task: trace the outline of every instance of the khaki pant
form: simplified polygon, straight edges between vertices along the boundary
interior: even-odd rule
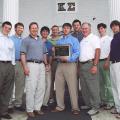
[[[65,80],[67,83],[70,95],[72,110],[79,110],[78,103],[78,95],[77,82],[78,84],[77,79],[77,68],[76,63],[59,63],[57,67],[56,75],[55,80],[56,94],[57,106],[63,109],[65,108],[64,102],[64,98],[65,84]]]
[[[4,63],[0,62],[0,114],[6,114],[7,112],[10,99],[10,98],[12,94],[14,83],[14,77],[15,73],[14,66],[10,63]]]
[[[50,92],[51,84],[51,70],[47,72],[46,70],[45,79],[46,83],[45,90],[45,94],[43,102],[44,107],[45,106],[47,106],[50,96]]]
[[[99,108],[100,100],[100,93],[99,82],[99,78],[98,73],[93,75],[93,74],[90,73],[90,68],[91,68],[93,64],[90,62],[89,63],[81,64],[80,67],[80,74],[81,90],[83,99],[86,105],[92,107],[96,109]]]
[[[29,76],[26,76],[26,104],[27,112],[33,112],[35,110],[40,110],[43,102],[45,91],[45,67],[43,63],[40,64],[36,63],[29,63],[31,62],[27,63],[27,65],[30,71]]]
[[[112,85],[113,94],[115,105],[116,108],[118,113],[120,113],[120,62],[112,64],[110,66],[110,74]]]

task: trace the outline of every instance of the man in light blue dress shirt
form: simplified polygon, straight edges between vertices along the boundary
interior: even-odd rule
[[[9,109],[10,108],[14,109],[13,108],[13,106],[16,110],[23,111],[24,111],[24,108],[20,105],[22,105],[22,99],[24,91],[25,81],[24,73],[22,67],[20,60],[20,51],[22,40],[22,35],[24,28],[24,27],[23,23],[19,23],[21,22],[15,24],[15,35],[11,36],[12,41],[14,42],[15,50],[15,59],[16,63],[15,68],[15,98],[14,105],[10,103]],[[14,95],[14,92],[13,93]]]
[[[74,115],[78,115],[79,114],[78,99],[77,82],[77,67],[76,63],[78,59],[80,52],[79,47],[79,43],[77,39],[71,35],[70,36],[71,29],[72,27],[70,23],[64,23],[62,27],[63,28],[63,32],[64,34],[62,38],[57,41],[57,45],[66,45],[66,44],[70,45],[70,53],[71,53],[70,57],[65,56],[59,57],[58,56],[59,62],[57,69],[55,79],[55,83],[56,93],[57,107],[52,111],[55,112],[60,112],[64,110],[65,109],[64,100],[65,83],[66,80],[68,87],[70,95],[71,101],[72,112]]]

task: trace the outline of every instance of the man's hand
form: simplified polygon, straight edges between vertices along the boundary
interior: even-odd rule
[[[109,65],[110,65],[108,61],[104,63],[103,67],[106,71],[107,70],[109,69]]]
[[[25,67],[24,68],[24,74],[27,76],[29,76],[30,71],[29,70],[27,66]]]
[[[61,60],[59,61],[66,62],[68,61],[68,57],[64,56],[62,56],[58,58]]]
[[[97,72],[97,66],[92,66],[90,70],[91,74],[96,74]]]
[[[50,64],[46,64],[48,65],[45,65],[45,68],[47,72],[50,71],[51,67]]]

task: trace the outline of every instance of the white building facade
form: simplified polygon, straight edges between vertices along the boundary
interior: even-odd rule
[[[79,19],[81,22],[85,22],[86,21],[91,23],[92,25],[92,29],[94,33],[97,33],[97,31],[96,27],[98,23],[103,22],[108,25],[108,29],[109,27],[110,21],[115,19],[120,20],[120,12],[119,14],[120,8],[120,0],[0,0],[0,22],[2,22],[7,20],[11,22],[12,22],[13,26],[17,21],[24,23],[25,27],[25,34],[29,33],[28,32],[28,26],[30,22],[34,21],[38,22],[38,23],[40,27],[45,25],[49,27],[50,27],[55,24],[59,26],[61,26],[64,22],[68,22],[73,23],[71,22],[75,19]],[[72,12],[70,11],[58,11],[58,3],[63,3],[64,5],[62,6],[66,9],[68,4],[67,3],[75,3],[75,5],[71,6],[76,8]]]

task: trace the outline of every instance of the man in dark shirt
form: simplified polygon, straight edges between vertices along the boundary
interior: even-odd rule
[[[115,106],[116,110],[111,113],[117,113],[116,117],[119,118],[120,118],[120,75],[119,77],[120,73],[120,22],[116,20],[115,20],[111,22],[110,26],[114,34],[113,40],[112,40],[111,44],[110,59],[111,63],[110,67],[110,71],[112,84],[113,96],[114,96]]]

